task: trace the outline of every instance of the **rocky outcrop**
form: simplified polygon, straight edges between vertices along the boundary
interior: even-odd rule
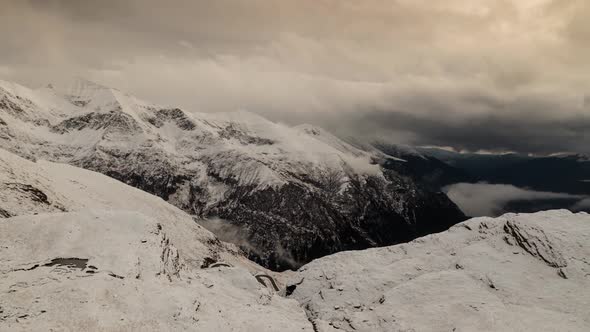
[[[51,127],[51,130],[57,133],[63,134],[74,130],[79,131],[85,129],[98,130],[105,129],[109,132],[119,132],[128,135],[141,133],[141,129],[134,119],[130,116],[120,111],[120,110],[114,110],[107,113],[99,113],[93,112],[80,116],[72,117],[65,120],[56,125]]]
[[[530,225],[523,224],[510,220],[505,223],[504,229],[507,234],[513,238],[507,237],[506,238],[507,243],[512,244],[514,243],[519,246],[534,257],[538,258],[550,266],[556,268],[567,267],[567,262],[543,230]]]
[[[166,122],[171,122],[183,130],[190,131],[195,129],[196,127],[195,123],[189,118],[186,115],[183,111],[177,108],[172,109],[162,109],[154,110],[153,116],[146,117],[147,121],[151,124],[160,129]]]

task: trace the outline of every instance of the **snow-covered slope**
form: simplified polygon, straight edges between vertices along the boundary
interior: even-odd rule
[[[222,268],[200,269],[199,262],[191,261],[187,252],[175,247],[180,244],[158,227],[159,221],[136,212],[91,211],[84,212],[31,215],[6,219],[0,223],[1,254],[0,265],[0,331],[56,330],[79,331],[178,331],[182,330],[217,331],[312,331],[311,326],[295,301],[282,298],[260,284],[247,270],[239,268]]]
[[[303,267],[292,278],[288,289],[289,297],[299,300],[319,331],[590,331],[590,215],[584,213],[574,214],[564,209],[530,214],[508,214],[498,218],[476,218],[457,225],[445,232],[421,238],[407,244],[355,252],[343,252],[319,259]]]
[[[344,142],[320,129],[309,126],[291,127],[269,121],[255,114],[244,111],[216,114],[186,112],[180,109],[153,105],[117,90],[81,80],[66,90],[47,88],[34,91],[11,83],[0,82],[0,147],[30,159],[43,159],[70,164],[102,173],[160,197],[190,214],[200,217],[217,217],[240,229],[252,258],[268,267],[279,269],[296,267],[314,258],[345,249],[356,249],[402,242],[435,231],[440,231],[463,219],[463,214],[444,194],[430,192],[417,186],[411,178],[380,166],[384,156],[364,151]]]
[[[295,301],[284,299],[258,282],[254,275],[267,272],[238,253],[233,246],[221,242],[212,234],[195,223],[190,216],[160,199],[100,174],[66,165],[41,161],[34,163],[0,149],[0,211],[6,219],[0,219],[0,331],[62,330],[113,331],[201,330],[206,331],[312,331],[311,325]],[[209,267],[216,262],[229,263],[235,267]]]
[[[183,239],[188,233],[190,237],[182,240],[194,246],[186,249],[188,255],[193,255],[192,259],[202,261],[224,247],[220,245],[208,246],[217,242],[214,235],[194,222],[189,215],[159,198],[127,185],[101,174],[64,164],[60,164],[44,161],[33,162],[19,157],[0,148],[0,214],[6,217],[44,213],[81,211],[88,210],[120,210],[137,211],[156,220],[166,220],[168,231]]]
[[[198,225],[186,213],[158,198],[101,174],[67,165],[43,161],[32,162],[0,149],[0,215],[5,218],[0,219],[0,331],[63,330],[114,331],[196,330],[201,331],[496,331],[589,331],[590,322],[590,214],[553,211],[527,215],[509,214],[499,218],[478,218],[456,225],[446,232],[427,236],[402,245],[352,252],[343,252],[315,260],[298,271],[273,274],[245,259],[232,245],[226,244]],[[287,298],[262,285],[254,275],[270,274],[275,277]],[[216,262],[230,263],[233,267],[215,266]]]

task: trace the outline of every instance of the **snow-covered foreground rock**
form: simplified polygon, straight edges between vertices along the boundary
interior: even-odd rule
[[[411,178],[386,166],[405,161],[378,152],[361,150],[316,127],[305,125],[294,127],[272,122],[252,113],[242,111],[222,114],[209,114],[150,104],[120,91],[82,80],[65,91],[51,88],[32,90],[12,83],[0,81],[0,147],[26,158],[61,162],[96,171],[158,196],[192,215],[199,217],[215,217],[236,230],[241,237],[233,240],[249,252],[250,258],[274,270],[295,268],[315,258],[342,250],[367,248],[404,242],[426,234],[443,230],[464,219],[463,213],[442,193],[425,190]]]
[[[532,214],[510,214],[497,218],[476,218],[455,226],[448,231],[418,239],[407,244],[355,252],[343,252],[319,259],[303,267],[290,281],[289,297],[299,300],[318,331],[590,331],[590,215],[584,213],[574,214],[563,209]]]
[[[192,261],[190,257],[200,252],[189,252],[167,235],[165,227],[156,220],[135,212],[92,211],[15,217],[0,221],[0,331],[56,330],[67,331],[165,331],[195,330],[200,331],[312,331],[311,325],[294,300],[286,300],[260,284],[246,269],[225,267],[201,269],[199,261]]]
[[[100,174],[66,165],[40,161],[36,164],[0,149],[0,208],[5,219],[0,219],[0,331],[163,331],[194,330],[205,331],[311,331],[312,327],[296,301],[284,299],[258,282],[254,274],[267,272],[240,255],[233,246],[221,242],[212,234],[195,223],[190,216],[160,199]],[[227,262],[235,267],[210,267],[216,262]]]

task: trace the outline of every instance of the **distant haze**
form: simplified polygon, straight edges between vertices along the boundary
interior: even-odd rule
[[[590,1],[584,0],[272,0],[183,0],[167,1],[145,0],[0,0],[0,78],[36,87],[52,82],[61,83],[74,76],[81,76],[158,103],[179,106],[191,111],[213,112],[246,109],[279,121],[291,123],[311,122],[325,127],[341,136],[358,136],[369,139],[382,138],[405,144],[451,146],[457,149],[546,153],[565,151],[590,152]]]
[[[537,191],[515,187],[515,186],[506,184],[470,183],[458,183],[446,187],[445,191],[451,200],[458,205],[465,214],[472,217],[485,216],[495,217],[507,212],[505,208],[508,203],[519,201],[565,200],[574,202],[569,208],[573,210],[580,210],[590,208],[590,199],[585,196],[560,193]]]

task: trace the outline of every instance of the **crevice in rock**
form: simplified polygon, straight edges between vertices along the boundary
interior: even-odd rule
[[[293,293],[296,289],[298,285],[300,285],[304,282],[304,278],[303,278],[298,282],[294,284],[288,285],[287,285],[285,293],[285,297],[286,295],[287,297],[293,294]]]
[[[12,217],[12,214],[5,210],[1,208],[0,209],[0,218],[8,218]]]
[[[38,263],[31,266],[27,268],[21,268],[10,270],[9,272],[27,271],[31,271],[36,269],[40,267],[64,266],[68,268],[77,268],[83,270],[87,268],[88,259],[80,258],[53,258],[50,262],[43,264]],[[92,271],[96,270],[96,267],[90,265]]]
[[[166,276],[169,281],[172,281],[172,277],[180,278],[180,271],[182,268],[183,264],[181,263],[179,253],[177,249],[170,241],[166,234],[162,230],[162,226],[158,223],[158,231],[161,237],[160,247],[162,247],[162,251],[160,256],[161,262],[161,268],[159,274]]]
[[[47,205],[51,205],[48,200],[48,196],[42,191],[32,186],[27,184],[17,183],[3,183],[8,189],[15,190],[20,192],[29,194],[31,196],[31,200],[35,202],[42,203]]]
[[[43,265],[44,266],[48,267],[55,266],[64,266],[70,268],[77,268],[81,270],[85,269],[87,267],[88,259],[78,258],[57,258],[50,260],[52,261]]]
[[[201,269],[209,268],[211,265],[217,262],[214,258],[209,257],[205,257],[200,267],[201,267]]]
[[[312,313],[308,302],[303,308],[306,315],[307,320],[311,323],[312,327],[314,332],[320,332],[320,331],[315,320],[317,317]]]

